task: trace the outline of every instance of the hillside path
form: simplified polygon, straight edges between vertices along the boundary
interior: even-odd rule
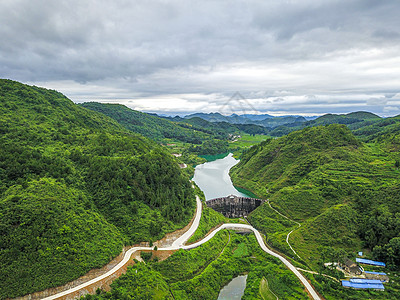
[[[270,208],[283,217],[295,223],[299,226],[298,228],[294,229],[288,233],[286,238],[286,242],[289,246],[290,248],[296,256],[300,259],[302,259],[293,248],[289,242],[289,238],[291,233],[296,230],[300,228],[301,226],[302,225],[298,222],[289,218],[281,213],[277,210],[271,206],[270,202],[268,199],[268,204]]]

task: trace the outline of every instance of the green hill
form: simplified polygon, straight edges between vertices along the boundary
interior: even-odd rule
[[[81,103],[80,105],[88,109],[102,113],[110,117],[127,129],[134,132],[139,133],[147,137],[157,141],[161,141],[165,138],[169,138],[178,140],[184,142],[196,144],[201,144],[202,140],[203,140],[213,133],[205,133],[195,128],[184,128],[171,121],[148,114],[133,110],[123,105],[117,104],[104,104],[93,102]]]
[[[154,142],[127,130],[110,118],[77,105],[58,92],[26,85],[9,80],[0,80],[0,271],[0,299],[19,296],[65,283],[82,275],[94,267],[102,266],[119,253],[124,245],[161,238],[165,233],[185,226],[194,212],[195,200],[188,178],[183,175],[174,158]]]
[[[400,134],[400,115],[395,117],[387,118],[379,120],[375,122],[365,122],[361,125],[365,126],[354,127],[350,127],[355,135],[359,137],[363,140],[369,142],[376,141],[380,143],[385,143],[388,147],[388,151],[398,151],[400,148],[400,142],[399,138]]]
[[[396,224],[400,224],[400,209],[392,204],[398,202],[398,196],[393,196],[399,188],[400,171],[392,153],[385,152],[385,144],[364,144],[357,139],[345,125],[329,125],[306,128],[283,137],[266,141],[249,149],[242,157],[240,163],[231,170],[231,176],[235,185],[245,188],[270,201],[273,207],[289,217],[302,223],[301,229],[294,232],[291,237],[293,246],[307,263],[315,267],[324,248],[332,247],[346,251],[356,251],[363,247],[371,249],[378,247],[388,249],[387,244],[398,236],[400,229]],[[257,228],[269,228],[264,222],[269,222],[270,216],[263,218],[268,211],[265,206],[257,209],[250,215],[250,219]],[[280,240],[282,249],[286,250],[288,254],[292,255],[291,251],[284,246],[286,234],[291,230],[282,228],[277,225],[277,233],[268,232],[275,242]],[[387,253],[379,258],[389,261],[385,255],[391,255]],[[378,256],[378,252],[374,250],[373,255]],[[387,194],[391,191],[391,199]],[[398,228],[397,233],[394,227]],[[371,223],[372,218],[375,222]]]
[[[351,130],[355,129],[379,122],[382,118],[370,112],[359,111],[346,114],[326,114],[315,119],[305,122],[295,122],[291,124],[287,124],[280,126],[278,126],[271,131],[270,135],[275,136],[282,136],[294,131],[302,129],[306,127],[312,127],[324,125],[337,124],[343,124],[347,125]]]
[[[199,117],[194,117],[189,119],[184,119],[179,123],[186,124],[190,124],[198,128],[202,128],[208,132],[216,134],[221,137],[226,137],[230,134],[239,134],[243,133],[254,134],[268,134],[269,129],[259,125],[251,124],[234,124],[223,121],[224,122],[211,122],[203,119]]]

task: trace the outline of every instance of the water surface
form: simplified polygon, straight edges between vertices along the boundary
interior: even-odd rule
[[[248,197],[250,196],[238,191],[233,185],[229,175],[229,170],[240,161],[235,159],[231,152],[229,155],[221,159],[219,159],[196,166],[194,175],[193,179],[194,181],[204,193],[207,200],[215,198],[228,196],[232,194],[237,196]]]
[[[219,295],[218,300],[239,300],[243,296],[246,285],[247,275],[243,275],[235,278],[227,285],[220,291]]]

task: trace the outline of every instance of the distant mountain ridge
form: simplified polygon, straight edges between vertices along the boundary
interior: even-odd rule
[[[372,124],[379,121],[384,118],[370,112],[360,111],[345,114],[326,114],[319,117],[315,119],[304,122],[295,122],[281,125],[276,127],[271,130],[270,135],[273,136],[282,136],[294,131],[302,129],[307,127],[311,127],[323,125],[338,124],[342,124],[347,126],[351,130]]]
[[[218,113],[197,113],[188,115],[183,118],[185,119],[189,119],[197,117],[205,120],[211,122],[225,122],[233,124],[250,124],[259,125],[264,127],[271,128],[286,124],[306,122],[308,120],[301,116],[277,116],[277,117],[267,114],[259,114],[261,115],[253,114],[245,114],[241,115],[235,114],[228,116],[223,115],[217,112]]]

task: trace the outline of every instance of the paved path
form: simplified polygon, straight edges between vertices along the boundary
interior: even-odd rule
[[[124,257],[120,263],[119,263],[109,271],[102,275],[86,282],[75,287],[59,293],[58,293],[43,299],[47,300],[56,299],[61,297],[66,296],[72,293],[76,292],[110,276],[125,265],[130,259],[132,254],[137,251],[148,250],[152,250],[154,247],[135,247],[130,249],[126,252]],[[190,237],[194,233],[198,227],[201,216],[202,210],[202,203],[199,197],[196,195],[196,201],[197,205],[196,214],[195,218],[191,226],[187,232],[186,232],[173,243],[172,246],[164,248],[160,248],[157,250],[175,250],[180,248]]]
[[[264,251],[273,256],[278,258],[298,277],[309,293],[313,299],[321,299],[315,291],[314,289],[304,276],[285,258],[269,249],[264,243],[262,236],[259,231],[258,231],[253,227],[249,225],[245,224],[224,224],[216,229],[206,237],[202,240],[196,243],[181,247],[184,249],[191,249],[197,247],[206,242],[216,235],[215,234],[221,230],[226,229],[247,229],[253,231],[260,246]]]
[[[255,228],[250,225],[244,224],[223,224],[212,232],[202,240],[190,245],[184,245],[184,244],[196,230],[199,225],[200,219],[201,218],[202,204],[198,196],[196,197],[197,209],[195,219],[188,231],[176,240],[173,243],[170,247],[162,248],[157,248],[160,250],[193,249],[208,241],[216,235],[220,231],[226,229],[230,229],[234,230],[237,229],[241,230],[245,229],[253,231],[262,250],[279,259],[298,277],[313,299],[321,299],[307,280],[287,259],[271,250],[265,245],[261,234]],[[85,288],[86,287],[110,276],[126,264],[129,260],[131,256],[135,251],[152,250],[152,247],[134,247],[127,251],[122,261],[112,269],[106,273],[80,285],[65,291],[56,294],[43,299],[47,300],[56,299],[67,295]]]
[[[196,194],[196,201],[197,205],[196,214],[195,218],[191,226],[188,231],[187,230],[184,234],[174,241],[171,247],[175,248],[179,248],[184,245],[194,233],[197,229],[199,225],[201,217],[202,207],[202,203],[199,197]]]

